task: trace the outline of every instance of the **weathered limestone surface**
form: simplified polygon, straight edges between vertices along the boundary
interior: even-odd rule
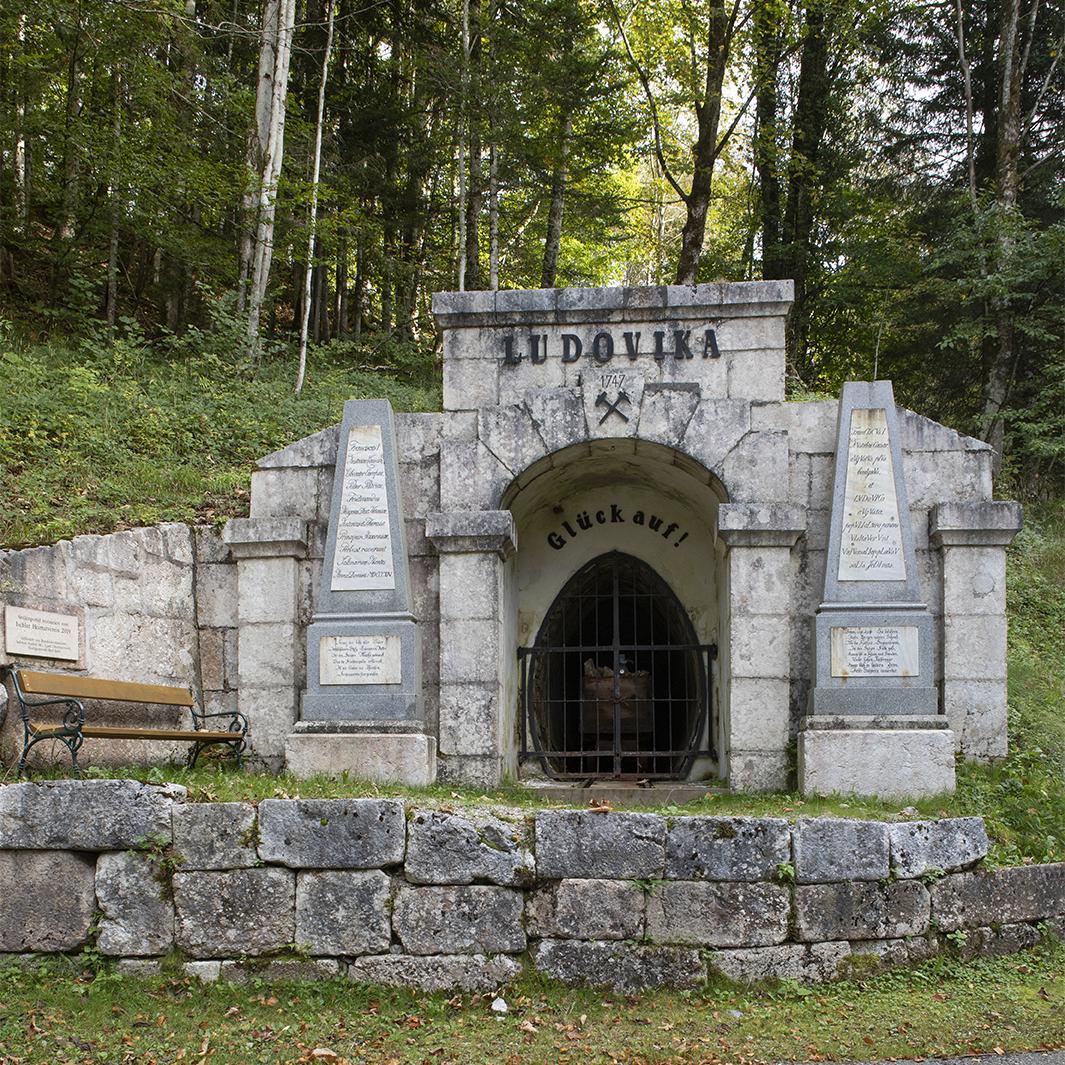
[[[179,947],[200,958],[230,958],[241,955],[256,955],[279,949],[294,939],[294,872],[275,868],[258,868],[220,872],[177,873],[173,878],[174,899],[176,908],[176,940]]]
[[[786,887],[767,883],[724,883],[668,881],[655,887],[647,901],[647,938],[658,943],[724,947],[769,945],[783,942],[787,938],[790,907],[790,892]]]
[[[932,912],[939,928],[945,931],[1035,920],[1065,913],[1065,862],[1051,865],[1006,868],[987,872],[961,873],[945,877],[932,887]]]
[[[393,915],[393,928],[407,952],[418,955],[518,952],[525,950],[526,939],[523,927],[523,897],[520,892],[500,887],[471,886],[467,887],[402,887],[396,898]]]
[[[631,881],[592,879],[569,879],[539,890],[529,897],[526,907],[528,934],[540,938],[569,938],[593,940],[622,940],[642,937],[644,929],[645,895],[642,886]]]
[[[149,837],[170,839],[171,833],[171,811],[174,803],[185,801],[186,789],[176,785],[154,786],[130,780],[59,780],[39,783],[12,784],[0,787],[0,849],[67,849],[79,851],[117,850],[136,847]]]
[[[570,940],[543,940],[536,948],[534,962],[536,969],[546,975],[572,986],[584,984],[610,987],[623,992],[635,992],[664,986],[695,987],[704,980],[706,967],[697,949],[677,947],[641,946],[618,943],[586,942]]]
[[[981,817],[968,817],[937,821],[918,821],[889,825],[892,870],[898,878],[916,878],[935,871],[954,872],[975,864],[986,856],[990,843]]]
[[[930,902],[928,890],[921,882],[910,880],[884,884],[864,882],[845,882],[799,886],[795,893],[796,918],[798,938],[805,941],[856,940],[887,939],[921,935],[928,931],[930,919]]]
[[[113,852],[100,855],[97,863],[95,886],[98,906],[102,914],[99,926],[98,948],[102,954],[113,956],[149,956],[165,954],[174,944],[174,909],[165,870],[146,855],[128,852]]]
[[[420,884],[467,884],[480,881],[506,886],[519,886],[531,883],[536,873],[531,846],[531,828],[520,814],[512,820],[490,815],[460,815],[437,811],[418,811],[409,819],[407,851],[404,872],[408,881]]]
[[[665,820],[658,815],[634,813],[602,813],[578,811],[546,811],[536,814],[537,875],[546,879],[571,877],[612,879],[661,877],[665,860]]]
[[[709,879],[714,880],[755,881],[773,879],[781,864],[789,862],[791,857],[790,825],[782,819],[714,817],[682,817],[674,820],[667,832],[665,876],[670,879],[687,880]]]
[[[229,803],[193,803],[176,806],[173,812],[173,847],[182,871],[205,870],[219,870],[251,867],[257,863],[257,818],[255,809],[251,804],[233,802]]]
[[[831,980],[837,976],[839,966],[849,953],[849,944],[842,942],[806,945],[789,943],[774,946],[712,951],[709,956],[709,971],[738,982],[752,983],[765,980],[792,980],[799,983],[817,983]]]
[[[324,958],[306,959],[253,959],[249,961],[225,960],[220,963],[217,979],[240,985],[249,984],[255,981],[273,982],[316,981],[335,979],[342,973],[341,965],[337,960]]]
[[[295,868],[376,868],[396,864],[403,860],[405,844],[405,817],[403,805],[397,801],[369,799],[347,799],[343,800],[265,800],[259,804],[259,855],[264,861],[275,862]]]
[[[295,941],[298,947],[309,950],[311,954],[326,956],[352,956],[378,953],[387,950],[391,940],[390,905],[391,883],[387,875],[379,871],[359,872],[299,872],[296,885],[296,912]]]
[[[87,943],[95,905],[94,877],[95,865],[92,859],[82,855],[59,851],[0,851],[0,952],[63,951],[75,949]]]
[[[793,831],[793,846],[796,881],[802,884],[849,880],[877,880],[886,878],[889,873],[889,839],[887,827],[883,823],[833,818],[800,818]]]
[[[488,956],[481,954],[452,955],[436,957],[423,957],[388,954],[360,958],[348,967],[348,976],[353,980],[369,983],[411,987],[428,993],[446,990],[456,990],[468,992],[484,992],[503,987],[520,973],[522,965],[515,959],[504,955]]]

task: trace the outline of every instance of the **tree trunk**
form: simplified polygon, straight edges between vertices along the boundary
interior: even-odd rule
[[[12,76],[12,89],[15,100],[15,138],[13,158],[14,172],[15,220],[14,231],[24,235],[28,232],[30,197],[29,168],[25,131],[26,100],[25,75],[21,77]],[[20,52],[24,52],[26,14],[21,12],[17,19],[16,39],[19,45]]]
[[[260,319],[271,267],[277,184],[283,164],[285,113],[291,50],[295,16],[295,0],[281,0],[278,16],[276,59],[272,84],[268,143],[258,201],[258,219],[250,273],[251,281],[248,304],[246,351],[250,358],[257,358],[260,350]]]
[[[318,190],[319,186],[325,103],[328,73],[334,28],[335,0],[327,0],[329,8],[326,38],[321,70],[318,98],[309,215],[306,277],[304,291],[304,303],[300,335],[298,372],[295,390],[297,394],[301,392],[305,377],[307,352],[310,305],[311,272],[313,268],[316,238]]]
[[[783,46],[779,4],[771,0],[758,0],[754,10],[754,22],[756,98],[756,132],[753,148],[759,187],[758,212],[758,228],[761,234],[762,258],[762,277],[766,279],[785,277],[781,260],[781,185],[779,173],[780,154],[778,136],[779,110],[778,83]]]
[[[461,61],[461,83],[457,159],[458,195],[457,224],[457,291],[465,291],[467,267],[467,243],[466,224],[467,200],[466,155],[467,121],[469,98],[469,26],[470,0],[462,0]]]
[[[807,356],[808,315],[806,309],[806,293],[813,224],[813,195],[820,181],[819,156],[825,130],[830,90],[827,71],[828,46],[824,0],[812,0],[806,6],[805,37],[800,65],[796,105],[794,115],[787,201],[784,219],[782,273],[794,280],[795,287],[793,308],[789,322],[791,331],[790,346],[793,364],[800,377],[809,382],[811,372]]]
[[[676,284],[695,284],[705,239],[706,224],[710,201],[714,166],[718,151],[718,130],[721,112],[723,82],[727,64],[730,40],[730,21],[725,9],[724,0],[712,0],[709,15],[706,81],[703,98],[696,106],[699,133],[694,147],[693,174],[691,189],[686,199],[687,214],[683,229],[676,278]]]
[[[469,98],[476,104],[468,109],[467,116],[469,131],[469,174],[466,225],[466,289],[476,290],[482,287],[480,263],[480,251],[479,224],[483,203],[482,159],[481,142],[481,62],[482,58],[481,35],[481,0],[474,0],[470,10],[471,18],[470,27]]]
[[[551,288],[555,286],[564,212],[566,180],[566,168],[572,132],[572,116],[566,112],[561,123],[558,155],[552,181],[551,198],[548,215],[547,230],[540,288]]]
[[[489,287],[493,291],[499,289],[499,199],[498,176],[498,133],[495,102],[493,98],[490,102],[489,121]],[[489,7],[489,18],[488,79],[493,88],[496,84],[495,55],[496,23],[498,16],[499,0],[491,0]]]
[[[995,254],[995,273],[1003,274],[1010,270],[1015,250],[1015,241],[1012,233],[1020,186],[1019,161],[1021,142],[1021,90],[1023,75],[1019,38],[1020,0],[1003,0],[1000,26],[997,141],[996,146],[996,205],[999,215]],[[996,470],[1001,464],[1004,440],[1004,425],[1002,414],[1007,398],[1014,364],[1016,331],[1012,306],[1007,294],[996,296],[992,302],[997,336],[993,359],[988,375],[981,421],[981,435],[994,448]]]
[[[122,90],[121,77],[117,71],[113,75],[114,87],[112,130],[112,147],[113,157],[111,163],[110,192],[111,221],[107,278],[106,301],[106,325],[113,336],[117,318],[117,301],[121,204],[118,155],[121,150],[122,134]]]

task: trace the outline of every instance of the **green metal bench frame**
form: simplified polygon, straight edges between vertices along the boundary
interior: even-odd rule
[[[194,767],[201,751],[210,745],[229,746],[239,769],[246,746],[249,725],[246,716],[237,711],[206,712],[197,708],[189,689],[169,688],[176,697],[155,700],[134,695],[135,688],[153,688],[160,692],[167,690],[164,686],[146,686],[120,681],[107,681],[70,674],[45,674],[12,666],[0,667],[0,676],[8,674],[19,705],[23,724],[23,747],[17,769],[19,777],[26,771],[28,753],[39,742],[50,739],[63,743],[70,752],[75,774],[82,775],[77,756],[85,738],[170,739],[193,742],[193,747],[187,758],[189,768]],[[170,729],[129,729],[87,725],[83,699],[179,706],[187,706],[193,716],[194,730]],[[38,677],[55,677],[65,687],[76,689],[80,680],[105,685],[130,696],[94,694],[88,692],[54,695],[44,691],[45,698],[35,698],[35,693],[24,691],[21,675],[24,671]],[[36,727],[30,720],[30,711],[44,707],[65,707],[62,724]],[[209,718],[225,718],[230,722],[225,730],[208,730],[206,724]]]

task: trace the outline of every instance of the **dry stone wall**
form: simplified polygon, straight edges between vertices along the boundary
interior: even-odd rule
[[[1043,935],[1065,933],[1065,864],[985,870],[988,839],[981,818],[889,823],[823,818],[798,820],[573,811],[433,811],[386,799],[306,800],[189,804],[182,788],[95,779],[0,786],[0,952],[20,957],[78,950],[91,943],[129,972],[157,973],[161,957],[178,949],[190,974],[206,979],[349,977],[354,980],[438,990],[489,990],[530,969],[566,983],[602,985],[629,992],[659,986],[695,987],[716,973],[740,980],[775,978],[820,982],[947,952],[1007,953],[1035,945]]]

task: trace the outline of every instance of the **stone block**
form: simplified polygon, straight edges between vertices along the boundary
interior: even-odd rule
[[[786,750],[740,750],[734,749],[729,752],[728,763],[728,783],[730,790],[742,793],[782,792],[788,790],[790,774],[789,756]]]
[[[792,833],[796,881],[800,884],[851,880],[868,881],[886,879],[889,874],[889,837],[887,824],[876,822],[825,817],[821,818],[800,818]]]
[[[500,589],[501,568],[497,557],[490,553],[464,553],[442,555],[439,566],[440,605],[441,617],[449,619],[484,619],[495,621],[500,617]]]
[[[835,452],[838,401],[825,401],[779,402],[755,404],[752,408],[752,429],[781,429],[788,433],[789,446],[792,453],[817,453],[830,454]]]
[[[495,682],[476,684],[445,684],[440,686],[440,752],[447,755],[493,755],[497,746],[498,724],[498,686]]]
[[[225,671],[224,634],[229,630],[217,629],[200,629],[199,638],[200,677],[202,686],[205,691],[219,691],[225,689]]]
[[[229,549],[213,526],[194,526],[192,530],[195,549],[195,559],[198,569],[206,564],[219,564],[231,562]]]
[[[790,890],[784,886],[767,883],[668,881],[655,887],[648,898],[646,933],[648,939],[659,943],[722,947],[757,946],[781,943],[787,938],[790,909]]]
[[[503,759],[499,756],[450,755],[440,757],[438,771],[438,780],[440,784],[448,784],[471,788],[488,789],[498,787],[503,779]]]
[[[222,803],[195,803],[176,806],[173,815],[173,849],[182,871],[235,869],[255,866],[258,860],[256,847],[258,834],[256,812],[251,804],[236,802]]]
[[[238,567],[238,614],[241,624],[276,623],[292,624],[296,619],[298,561],[292,557],[258,558],[242,559]]]
[[[536,948],[534,962],[536,970],[569,986],[589,985],[607,987],[620,992],[633,993],[664,987],[692,988],[699,985],[705,980],[705,965],[698,950],[689,948],[641,946],[619,943],[587,942],[571,940],[544,940]]]
[[[1005,610],[1005,550],[1000,547],[972,547],[956,546],[943,549],[944,597],[945,613],[962,615],[977,614],[1003,614]]]
[[[644,931],[645,895],[642,886],[631,881],[592,879],[560,880],[556,885],[542,888],[529,897],[526,904],[528,934],[540,938],[569,938],[589,940],[617,940],[642,938]]]
[[[680,448],[711,470],[720,471],[725,458],[751,428],[751,405],[739,400],[717,399],[703,399],[690,419]]]
[[[1007,728],[1007,686],[1004,678],[996,680],[945,680],[942,686],[943,710],[955,734],[956,746],[966,758],[978,761],[989,761],[1005,757],[1008,749]]]
[[[758,881],[775,879],[781,864],[791,861],[791,844],[789,823],[782,819],[739,817],[678,817],[673,820],[667,831],[665,878],[680,880]]]
[[[154,786],[130,780],[58,780],[39,783],[8,784],[0,788],[0,849],[65,849],[81,851],[101,851],[134,848],[149,837],[169,840],[171,836],[171,811],[175,802],[184,802],[187,789],[177,785]]]
[[[115,971],[124,976],[140,979],[153,979],[162,975],[162,961],[152,958],[143,957],[139,958],[119,958],[115,963]]]
[[[789,462],[787,435],[782,431],[766,430],[749,433],[737,443],[720,465],[722,479],[729,489],[732,502],[761,502],[786,501],[788,497],[789,480],[788,476]]]
[[[293,959],[275,958],[271,959],[227,960],[221,962],[217,979],[225,982],[240,985],[287,982],[314,982],[337,979],[342,974],[342,966],[337,960],[324,958],[304,959]]]
[[[846,729],[806,730],[800,733],[798,750],[799,782],[803,794],[822,795],[870,796],[890,800],[923,798],[952,793],[955,789],[954,736],[950,729],[881,729],[866,727],[862,718],[849,718],[860,727]]]
[[[548,452],[535,420],[524,404],[506,404],[492,407],[482,407],[478,413],[478,439],[513,475],[518,474],[540,459],[546,456]]]
[[[383,872],[324,871],[298,873],[296,885],[296,910],[295,941],[298,948],[308,950],[312,955],[351,956],[379,953],[387,950],[391,941],[390,905],[391,881]]]
[[[423,733],[368,732],[340,733],[324,732],[294,732],[285,737],[283,746],[286,769],[294,775],[305,779],[316,775],[339,776],[346,774],[359,779],[385,784],[401,784],[413,787],[427,787],[435,783],[437,774],[436,738]]]
[[[294,940],[294,873],[276,867],[239,870],[179,873],[173,876],[177,945],[195,958],[231,958],[244,955],[257,955],[282,948]]]
[[[242,624],[239,629],[238,644],[238,654],[241,688],[250,687],[266,688],[295,685],[297,673],[296,662],[297,627],[290,623],[270,623],[266,624]]]
[[[797,937],[804,941],[891,939],[925,934],[929,930],[930,906],[928,889],[919,881],[902,880],[885,884],[864,882],[843,882],[797,886],[795,894]]]
[[[405,819],[403,805],[398,801],[371,799],[310,800],[268,800],[259,803],[259,854],[262,860],[299,868],[342,869],[368,869],[398,864],[403,860],[405,845]]]
[[[95,907],[95,863],[92,858],[79,854],[43,850],[30,852],[0,851],[0,952],[60,952],[73,950],[87,943]]]
[[[488,683],[496,681],[499,670],[499,623],[495,621],[454,619],[441,622],[441,646],[440,669],[441,682],[462,684],[474,682]]]
[[[641,439],[654,441],[675,448],[684,438],[689,424],[700,401],[700,394],[696,388],[676,386],[663,386],[646,389],[643,402],[640,408],[637,434]]]
[[[981,615],[949,616],[943,618],[944,644],[944,680],[995,680],[1006,677],[1006,621],[1003,615]]]
[[[733,611],[751,615],[786,615],[791,609],[791,553],[789,549],[761,549],[735,550],[729,561],[730,602]]]
[[[526,393],[525,402],[531,419],[536,426],[549,454],[575,444],[582,443],[587,439],[587,426],[581,394],[577,389],[555,388],[543,388]]]
[[[315,515],[317,506],[318,481],[317,470],[313,467],[297,468],[276,468],[260,469],[252,473],[250,514],[252,518],[285,516],[311,518]]]
[[[529,885],[536,875],[531,847],[531,828],[520,813],[506,819],[480,812],[460,815],[441,811],[418,810],[408,820],[408,841],[404,872],[407,880],[416,884],[469,884],[479,880],[503,886]]]
[[[665,854],[665,820],[658,815],[637,813],[607,813],[550,810],[536,813],[536,862],[538,876],[543,879],[585,878],[590,879],[631,879],[660,877],[664,868]]]
[[[349,979],[377,985],[408,987],[428,993],[444,991],[458,991],[470,993],[495,991],[508,984],[521,973],[521,965],[518,960],[504,955],[488,956],[482,954],[421,957],[396,954],[358,958],[348,969]]]
[[[393,928],[407,953],[419,955],[509,952],[514,953],[524,951],[526,943],[523,921],[523,897],[521,892],[501,887],[486,886],[438,887],[404,887],[398,893],[393,910]]]
[[[936,928],[945,932],[961,928],[971,928],[1029,921],[1035,922],[1065,914],[1065,863],[1012,867],[986,872],[968,872],[948,875],[932,887],[932,913]]]
[[[739,983],[754,983],[769,980],[788,980],[803,984],[827,982],[838,977],[838,968],[850,954],[850,946],[844,942],[810,944],[784,944],[773,946],[714,951],[709,954],[709,972]]]
[[[165,871],[147,855],[128,852],[113,852],[100,855],[96,866],[95,889],[100,912],[98,947],[102,954],[114,956],[153,956],[165,954],[172,948],[174,940],[174,908]]]
[[[892,871],[900,879],[921,877],[930,872],[954,872],[971,866],[983,859],[988,852],[989,842],[982,817],[966,817],[932,821],[915,821],[888,825],[890,842]]]
[[[291,684],[268,687],[256,687],[250,684],[241,684],[238,694],[238,708],[248,719],[250,727],[249,738],[252,751],[258,756],[280,758],[284,756],[286,738],[298,715],[297,691]]]
[[[754,678],[735,676],[731,680],[728,697],[729,705],[728,726],[730,747],[736,750],[785,750],[790,742],[790,682],[784,678]]]
[[[789,642],[790,619],[788,615],[752,615],[734,612],[728,636],[731,671],[733,677],[762,677],[786,679],[790,674]]]
[[[732,352],[727,356],[728,372],[728,397],[749,401],[770,402],[783,401],[785,392],[785,352],[783,346],[758,350]]]

